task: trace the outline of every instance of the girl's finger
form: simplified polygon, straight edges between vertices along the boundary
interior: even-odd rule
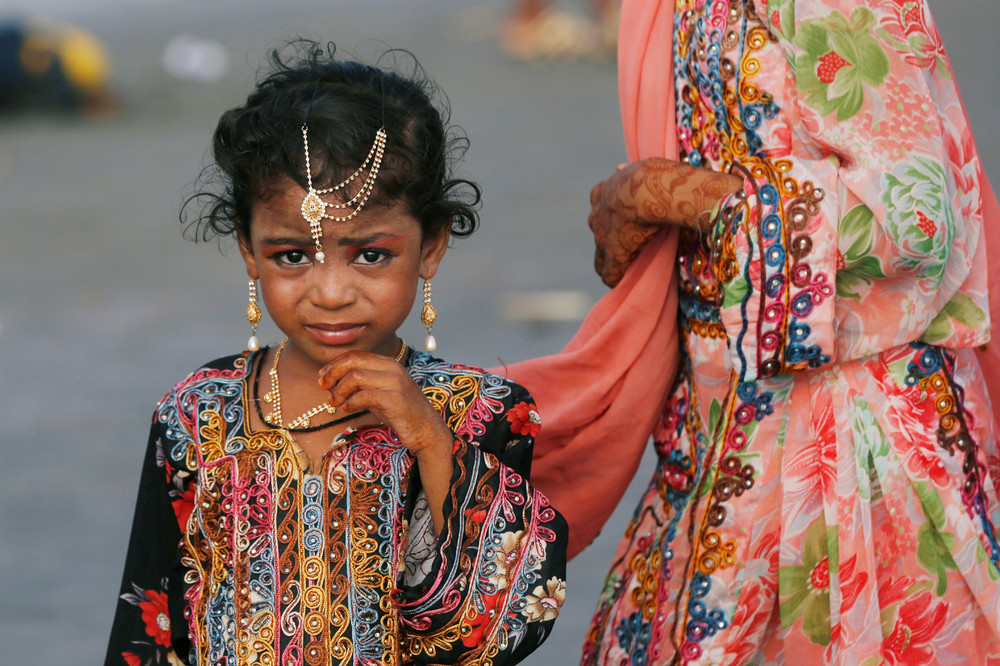
[[[363,368],[347,368],[328,388],[331,395],[331,404],[340,407],[352,395],[363,389],[374,389],[399,392],[401,387],[397,377],[393,373],[377,369]]]
[[[361,387],[346,396],[340,407],[349,413],[353,413],[367,410],[383,421],[387,420],[386,408],[387,404],[387,392],[382,390],[369,387]]]
[[[340,380],[340,378],[353,369],[380,369],[384,371],[392,371],[396,368],[403,368],[393,360],[380,355],[364,352],[351,351],[346,353],[324,366],[319,372],[319,383],[322,388],[329,389]]]

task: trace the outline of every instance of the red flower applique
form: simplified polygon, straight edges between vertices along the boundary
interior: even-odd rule
[[[541,422],[536,406],[532,403],[522,402],[512,407],[506,416],[507,420],[511,423],[511,429],[513,433],[521,435],[536,436],[540,430]]]
[[[145,593],[149,601],[141,601],[138,605],[142,612],[142,618],[146,625],[146,633],[158,644],[169,647],[171,643],[169,611],[166,594],[155,590],[150,590]]]
[[[128,652],[123,652],[121,655],[125,661],[129,666],[142,666],[140,657],[132,653]]]
[[[465,620],[472,628],[471,632],[460,638],[465,646],[470,648],[478,646],[484,634],[490,627],[492,621],[495,616],[500,594],[496,594],[483,597],[484,612],[477,612],[475,616],[470,619]]]
[[[178,498],[171,502],[173,509],[178,521],[179,527],[182,533],[186,532],[188,521],[194,506],[194,486],[192,485]]]

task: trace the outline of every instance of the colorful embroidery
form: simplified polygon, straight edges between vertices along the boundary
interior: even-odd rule
[[[433,660],[481,659],[483,663],[501,663],[512,654],[526,654],[547,635],[565,597],[564,563],[565,523],[516,471],[499,462],[504,459],[527,460],[540,420],[524,390],[478,369],[449,365],[418,352],[411,358],[410,373],[456,433],[456,464],[451,498],[445,505],[447,525],[434,547],[408,551],[408,525],[418,493],[413,484],[412,457],[387,428],[350,430],[338,437],[327,455],[307,469],[295,444],[281,430],[247,431],[246,358],[224,359],[182,382],[158,407],[154,427],[156,461],[165,476],[164,498],[184,532],[179,555],[183,576],[183,618],[169,617],[166,586],[123,596],[123,601],[140,607],[142,617],[130,619],[122,609],[119,623],[160,628],[140,653],[140,644],[121,632],[130,659],[157,659],[170,647],[170,620],[186,623],[190,638],[189,663],[330,664],[392,664],[423,655]],[[147,552],[126,576],[138,581],[159,566],[170,570],[176,555],[167,550]],[[432,563],[407,563],[419,551]]]
[[[939,418],[937,432],[938,445],[952,456],[960,456],[966,481],[960,486],[962,500],[969,519],[981,522],[983,545],[993,563],[1000,566],[1000,544],[995,527],[991,520],[990,495],[984,486],[983,479],[987,474],[977,442],[971,434],[968,421],[970,416],[964,407],[964,391],[951,378],[955,361],[945,350],[922,343],[916,342],[909,345],[917,352],[912,362],[907,365],[906,383],[927,392],[933,402],[934,410]]]

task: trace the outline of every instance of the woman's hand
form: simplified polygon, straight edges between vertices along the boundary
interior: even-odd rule
[[[403,366],[391,358],[368,352],[352,351],[344,354],[322,368],[319,374],[319,385],[331,394],[330,402],[336,407],[350,413],[367,410],[396,433],[402,445],[415,455],[423,488],[427,496],[435,528],[439,533],[444,524],[443,503],[449,489],[453,464],[454,436],[441,416],[424,395]]]
[[[614,286],[648,240],[666,223],[706,231],[712,223],[712,212],[721,200],[742,187],[742,180],[736,176],[715,172],[660,158],[651,158],[631,164],[619,166],[614,175],[595,186],[591,193],[592,208],[588,221],[595,236],[595,268],[607,285]]]
[[[591,191],[590,200],[592,208],[587,221],[595,239],[595,269],[607,286],[613,287],[620,281],[625,271],[647,242],[660,229],[660,224],[647,222],[640,210],[643,206],[643,202],[637,200],[637,185],[641,179],[642,162],[629,165],[620,165],[614,175],[596,185]]]

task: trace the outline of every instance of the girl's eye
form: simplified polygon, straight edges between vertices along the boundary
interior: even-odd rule
[[[389,253],[383,250],[369,248],[360,251],[357,256],[356,262],[363,265],[370,265],[378,263],[388,258],[389,257]]]
[[[309,257],[306,252],[299,250],[291,250],[282,252],[275,256],[279,262],[288,265],[302,265],[308,263]]]

